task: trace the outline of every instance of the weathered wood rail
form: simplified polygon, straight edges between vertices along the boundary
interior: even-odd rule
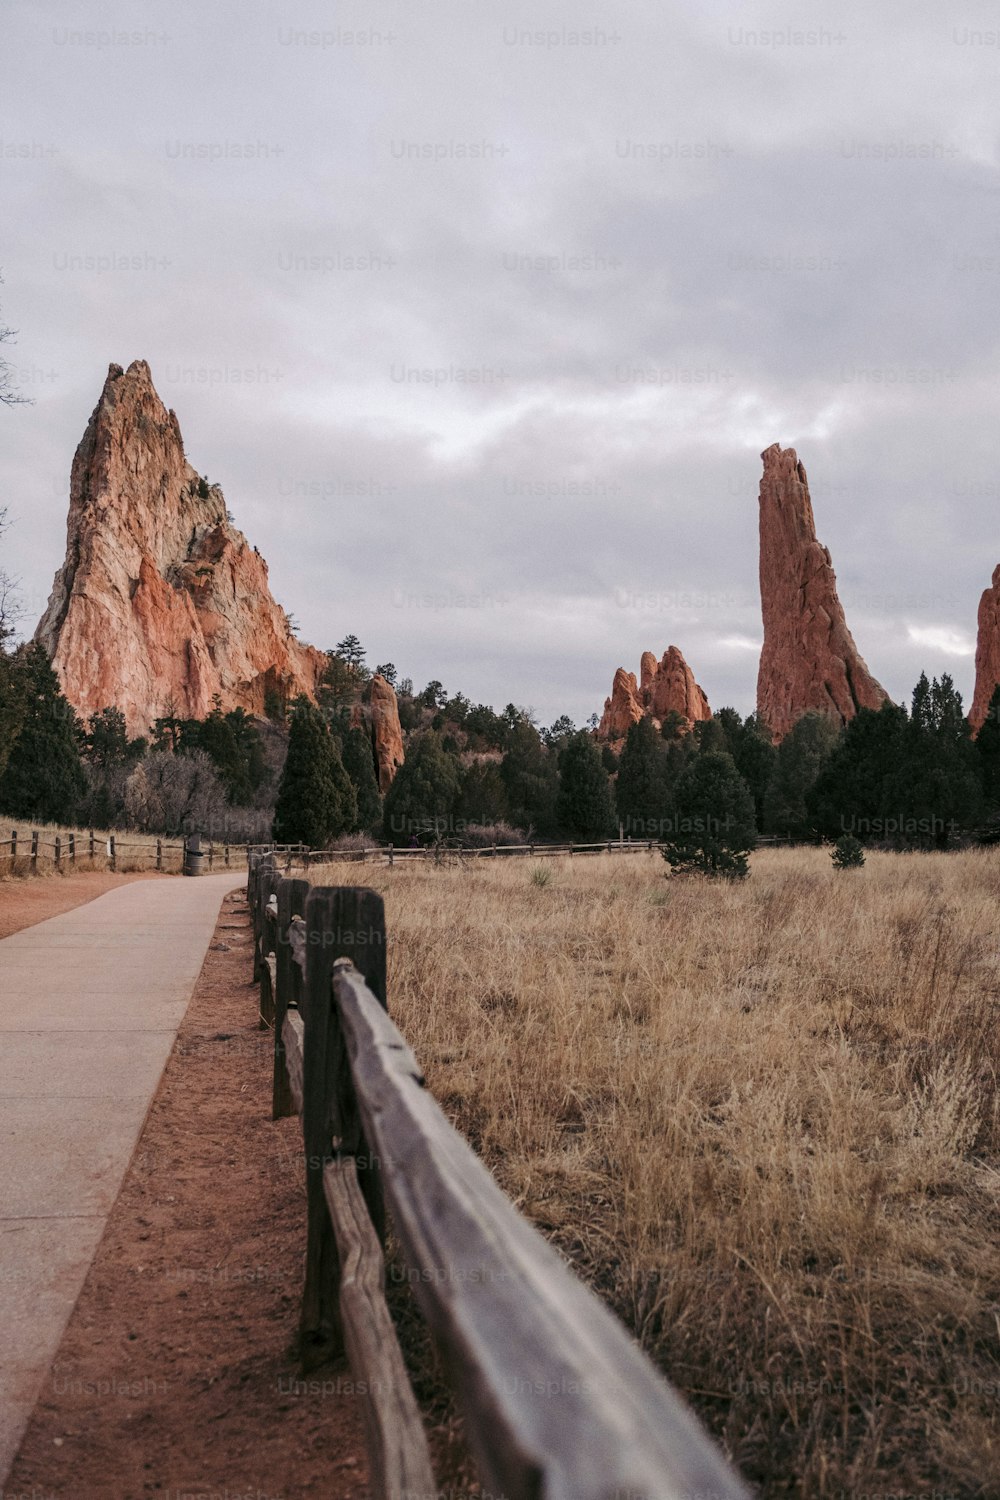
[[[302,1118],[307,1190],[306,1265],[300,1333],[305,1368],[346,1351],[364,1401],[375,1494],[396,1500],[437,1495],[420,1420],[383,1294],[385,1213],[387,1208],[412,1286],[465,1416],[467,1436],[485,1486],[507,1500],[742,1500],[749,1494],[699,1423],[614,1317],[515,1208],[424,1086],[420,1066],[386,1011],[386,939],[382,898],[360,887],[318,887],[282,876],[272,855],[251,855],[247,883],[263,1024],[274,1026],[273,1118],[296,1114]]]

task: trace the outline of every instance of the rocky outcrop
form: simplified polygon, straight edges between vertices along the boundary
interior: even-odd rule
[[[390,683],[377,672],[367,684],[362,697],[364,719],[370,733],[380,792],[385,795],[404,759],[403,740],[396,695]]]
[[[974,699],[969,718],[974,732],[978,733],[986,718],[994,691],[1000,682],[1000,564],[993,571],[991,586],[983,592],[979,605],[976,655],[975,659],[976,671]]]
[[[66,558],[35,636],[49,653],[66,697],[83,717],[110,705],[123,709],[131,734],[143,733],[159,716],[206,717],[217,697],[225,710],[240,707],[260,715],[272,701],[286,702],[300,693],[312,697],[326,662],[324,654],[295,640],[286,613],[271,596],[266,562],[229,521],[221,488],[207,483],[187,461],[176,416],[161,404],[145,361],[136,361],[125,371],[113,364],[72,465]]]
[[[762,454],[764,470],[760,486],[760,582],[764,637],[758,676],[757,714],[778,742],[804,713],[813,709],[845,724],[862,708],[879,709],[888,695],[870,673],[851,636],[839,598],[829,551],[817,540],[806,473],[794,450],[774,444]]]
[[[682,715],[689,725],[712,717],[708,701],[679,649],[671,645],[658,663],[653,652],[644,652],[641,659],[639,682],[634,674],[620,667],[615,674],[611,696],[605,700],[604,712],[597,730],[598,737],[613,742],[624,739],[631,725],[643,717],[651,718],[658,728],[671,711]]]

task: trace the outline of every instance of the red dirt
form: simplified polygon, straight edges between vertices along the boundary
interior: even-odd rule
[[[298,1119],[270,1121],[271,1037],[258,1029],[256,988],[249,983],[250,943],[245,901],[239,893],[227,898],[196,989],[133,1160],[4,1492],[90,1500],[134,1500],[150,1496],[252,1496],[254,1500],[366,1500],[369,1494],[360,1408],[345,1364],[324,1367],[297,1388],[296,1336],[305,1230],[301,1129]]]
[[[116,887],[135,880],[177,878],[154,872],[114,873],[107,871],[90,871],[65,875],[46,875],[35,877],[16,878],[0,881],[0,939],[90,901]]]

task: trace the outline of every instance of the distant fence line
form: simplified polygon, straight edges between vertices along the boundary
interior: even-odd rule
[[[0,840],[0,875],[4,870],[5,863],[12,872],[19,858],[26,860],[31,873],[37,873],[41,861],[55,869],[72,868],[81,860],[96,863],[104,860],[108,869],[116,871],[119,861],[131,863],[148,859],[151,869],[166,872],[183,867],[185,843],[150,837],[140,841],[115,834],[101,835],[91,831],[74,831],[54,835],[35,830],[22,834],[12,828],[9,838]],[[204,847],[204,862],[209,870],[243,864],[248,846],[207,842]]]
[[[361,1396],[374,1496],[381,1500],[439,1495],[422,1422],[385,1297],[384,1247],[387,1209],[420,1307],[465,1417],[465,1430],[485,1486],[508,1500],[747,1500],[747,1492],[707,1433],[617,1320],[510,1201],[426,1088],[418,1061],[388,1015],[386,1001],[386,932],[382,896],[362,886],[313,887],[308,880],[282,877],[275,854],[250,853],[247,884],[261,1025],[274,1029],[272,1119],[298,1115],[302,1123],[306,1176],[305,1274],[300,1322],[300,1351],[305,1371],[346,1353]]]

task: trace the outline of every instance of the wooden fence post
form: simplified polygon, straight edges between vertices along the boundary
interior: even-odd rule
[[[157,871],[162,871],[162,839],[157,837],[156,844],[156,860],[155,867]]]
[[[227,843],[224,847],[224,860],[226,869],[230,867],[230,847]]]
[[[274,1024],[275,1010],[275,991],[276,979],[272,984],[272,973],[268,963],[269,956],[276,959],[279,937],[276,915],[272,915],[271,900],[276,898],[282,877],[277,871],[271,870],[264,875],[259,891],[261,936],[260,941],[260,994],[259,1021],[260,1029],[266,1029]]]
[[[37,873],[39,838],[38,830],[34,830],[31,834],[31,839],[30,856],[32,873]]]
[[[108,842],[109,847],[110,869],[116,871],[117,858],[116,847],[116,839],[114,834],[110,834]]]
[[[388,847],[388,862],[390,867],[394,866],[393,865],[393,856],[394,852],[393,845],[390,843]]]
[[[300,1004],[303,980],[302,971],[294,959],[290,939],[291,918],[303,916],[310,887],[309,881],[283,879],[278,887],[277,896],[278,909],[274,1022],[274,1046],[272,1116],[274,1120],[294,1115],[295,1111],[287,1071],[284,1038],[284,1023],[290,1004]]]
[[[339,1311],[339,1273],[336,1244],[324,1192],[323,1169],[337,1155],[359,1156],[359,1183],[380,1240],[384,1240],[384,1212],[378,1163],[363,1145],[347,1055],[332,993],[332,975],[336,959],[350,958],[384,1007],[385,1003],[385,931],[383,898],[367,888],[318,888],[311,890],[306,903],[307,974],[303,994],[304,1051],[303,1068],[303,1135],[305,1148],[308,1224],[306,1271],[301,1327],[303,1365],[307,1369],[343,1350],[343,1335]]]
[[[69,860],[72,865],[75,865],[76,857],[76,844],[75,833],[71,832],[68,836]]]
[[[95,857],[95,835],[93,830],[89,830],[89,858],[92,862]]]
[[[17,850],[18,836],[16,828],[11,830],[11,870],[13,871],[17,856]]]
[[[62,849],[61,836],[56,833],[54,844],[54,862],[56,869],[59,869],[61,864],[61,855]]]

